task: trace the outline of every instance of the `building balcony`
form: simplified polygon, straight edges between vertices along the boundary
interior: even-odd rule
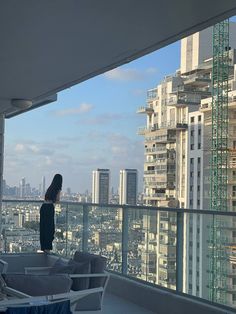
[[[176,272],[176,268],[177,267],[166,264],[159,264],[160,269],[163,270],[163,269],[167,272],[172,272],[170,273]]]
[[[163,193],[155,193],[151,194],[144,194],[145,199],[149,199],[148,198],[152,199],[167,200],[168,200],[167,196]]]
[[[152,107],[150,106],[145,106],[147,107],[142,106],[138,108],[137,113],[144,114],[152,114],[154,111]]]
[[[209,98],[205,100],[203,99],[201,103],[200,109],[204,112],[204,111],[208,111],[212,109],[212,100],[213,99]],[[236,95],[232,95],[228,97],[228,101],[229,109],[232,108],[234,108],[236,105]]]
[[[158,147],[146,148],[145,152],[147,153],[145,154],[151,154],[163,152],[166,152],[167,150],[166,146],[162,146]]]
[[[199,105],[201,101],[201,95],[198,93],[188,93],[185,91],[181,92],[177,92],[177,95],[174,95],[168,99],[167,104],[168,105],[170,106],[183,107],[187,105]]]
[[[147,91],[147,101],[154,101],[152,100],[158,99],[157,88],[153,88],[155,89],[151,89]]]
[[[158,130],[158,126],[156,124],[155,126],[146,127],[146,126],[144,127],[140,127],[137,132],[138,135],[146,135],[148,133]]]
[[[131,313],[128,308],[135,310],[135,313],[150,313],[156,311],[145,303],[140,304],[137,300],[137,292],[142,296],[145,290],[155,298],[163,298],[162,282],[150,285],[150,281],[154,282],[158,271],[155,267],[155,258],[161,258],[165,255],[166,260],[174,262],[174,264],[159,264],[159,270],[171,274],[172,278],[176,278],[176,285],[168,286],[165,295],[172,295],[170,288],[178,290],[174,295],[178,298],[178,292],[182,292],[185,260],[183,253],[185,248],[182,240],[184,235],[183,231],[188,220],[182,219],[186,215],[204,215],[204,220],[207,219],[209,223],[205,231],[206,238],[200,247],[207,248],[208,255],[206,265],[210,265],[209,256],[213,259],[217,258],[217,254],[211,254],[212,247],[209,240],[210,235],[209,228],[213,227],[213,216],[222,217],[230,222],[236,213],[195,210],[185,209],[143,206],[119,205],[110,204],[106,205],[100,204],[69,202],[62,202],[56,208],[56,230],[54,242],[54,253],[70,258],[76,250],[82,250],[104,255],[108,260],[108,270],[111,274],[111,278],[104,301],[104,307],[101,313],[110,313],[112,304],[116,304],[113,312],[121,310]],[[3,217],[2,251],[14,254],[19,254],[30,251],[36,252],[39,247],[39,235],[37,230],[30,229],[30,224],[24,226],[22,220],[14,218],[14,222],[6,218],[11,216],[11,212],[17,208],[22,213],[31,210],[39,210],[42,201],[9,200],[3,202],[2,219]],[[172,230],[173,224],[166,225],[163,229],[164,233],[171,233],[171,237],[160,239],[160,235],[152,232],[153,217],[157,217],[158,210],[162,216],[166,213],[166,219],[170,221],[174,216],[176,220],[176,230]],[[123,228],[118,230],[125,233],[115,241],[107,236],[100,244],[99,240],[94,243],[94,236],[98,229],[105,233],[118,228],[117,209],[124,211],[120,222]],[[226,247],[228,265],[226,271],[229,277],[235,274],[235,270],[229,270],[231,251]],[[182,302],[195,302],[187,294],[181,294]],[[229,294],[235,293],[236,288],[233,284],[225,288]],[[142,213],[147,225],[140,221],[140,218],[136,218],[135,212]],[[205,304],[203,299],[195,298],[198,303]],[[219,310],[222,306],[211,303]],[[126,291],[127,287],[133,287],[130,292]],[[139,229],[132,227],[139,223]],[[207,293],[204,298],[209,298]],[[115,302],[120,302],[119,307]],[[233,236],[230,242],[234,242]],[[135,291],[135,299],[132,292]],[[231,308],[227,308],[228,314]],[[214,290],[219,288],[210,287]],[[153,305],[153,300],[149,300]],[[232,306],[232,302],[227,305]],[[145,263],[146,267],[142,267]]]
[[[184,83],[184,85],[191,85],[193,87],[200,87],[200,88],[209,86],[210,83],[211,85],[211,77],[208,75],[201,75],[197,73],[191,75],[189,75],[185,78]]]
[[[175,130],[179,129],[180,131],[180,129],[185,130],[188,128],[188,125],[186,121],[182,121],[178,122],[174,121],[171,121],[167,122],[167,128],[170,129],[177,129]]]

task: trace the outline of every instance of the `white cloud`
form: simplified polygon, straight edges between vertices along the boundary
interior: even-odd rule
[[[81,119],[81,121],[79,121],[79,124],[96,125],[102,125],[110,123],[112,123],[115,121],[122,120],[126,118],[127,118],[127,114],[113,113],[107,113],[99,115],[98,115],[92,118],[86,119]]]
[[[132,94],[136,96],[141,96],[145,95],[146,91],[147,90],[141,89],[134,89],[133,91],[132,89]]]
[[[83,114],[92,110],[93,106],[93,105],[85,103],[82,103],[79,107],[69,108],[61,110],[55,111],[55,113],[57,116],[61,116],[74,115]]]
[[[128,68],[116,68],[112,70],[105,73],[104,75],[107,79],[111,80],[124,81],[131,81],[144,80],[146,77],[157,73],[157,68],[153,67],[150,67],[144,70],[140,70]]]
[[[105,73],[104,76],[108,79],[112,80],[125,81],[129,81],[140,80],[144,77],[142,77],[142,73],[135,69],[128,69],[116,68],[112,70]]]
[[[149,74],[156,74],[157,72],[157,68],[153,67],[150,67],[146,69],[146,73]]]
[[[20,152],[24,151],[24,145],[19,143],[17,145],[16,143],[15,150],[15,151]]]
[[[46,165],[51,165],[52,164],[52,160],[48,155],[47,157],[46,155],[45,160]]]
[[[35,145],[30,145],[28,146],[29,150],[30,150],[35,153],[38,153],[39,151],[39,147],[38,147]]]

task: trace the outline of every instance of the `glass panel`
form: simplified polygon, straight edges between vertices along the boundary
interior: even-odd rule
[[[67,256],[71,258],[74,254],[76,250],[78,250],[82,251],[83,228],[83,206],[78,204],[70,204],[68,207],[68,226],[67,231]]]
[[[122,211],[118,208],[91,206],[89,212],[89,230],[88,251],[95,254],[101,254],[108,259],[107,265],[108,269],[116,271],[121,272],[121,266],[122,256],[121,252],[122,226],[121,221]]]
[[[183,275],[184,283],[184,287],[183,292],[215,302],[231,306],[235,306],[236,286],[236,217],[213,215],[185,214],[184,256],[184,271]]]
[[[58,254],[65,256],[67,255],[67,222],[68,218],[67,216],[68,206],[63,204],[57,204],[55,207],[55,232],[53,244],[53,251]]]
[[[39,209],[42,203],[38,202],[27,202],[17,201],[15,202],[3,202],[2,209],[2,243],[1,251],[4,252],[16,253],[21,252],[34,252],[40,249],[39,238]]]
[[[172,289],[176,289],[176,213],[159,211],[146,209],[129,209],[129,228],[128,251],[128,274],[137,278]]]
[[[89,206],[85,204],[61,202],[55,209],[56,232],[53,244],[54,252],[70,257],[77,250],[83,250],[83,237],[88,239],[87,244],[89,253],[100,254],[108,258],[108,269],[119,272],[123,272],[132,277],[171,289],[176,289],[177,259],[176,255],[177,231],[177,212],[158,211],[154,208],[143,208],[139,206],[135,208],[124,208],[124,214],[121,206]],[[183,278],[183,292],[189,294],[215,302],[235,307],[236,303],[236,217],[228,216],[185,213],[183,221]],[[20,201],[3,202],[2,211],[2,240],[1,252],[17,253],[22,252],[35,252],[40,249],[39,236],[39,210],[42,202]],[[88,226],[82,224],[86,221],[86,207]],[[124,241],[122,249],[122,234],[124,230]],[[122,251],[124,260],[122,262]]]

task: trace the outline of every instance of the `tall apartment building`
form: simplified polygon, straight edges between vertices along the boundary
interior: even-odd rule
[[[26,179],[24,178],[23,177],[20,181],[19,189],[20,197],[23,198],[26,196]]]
[[[119,204],[124,204],[135,205],[137,204],[137,200],[138,174],[137,169],[123,169],[125,170],[120,170],[119,192]]]
[[[41,191],[41,196],[44,197],[45,196],[46,188],[46,181],[45,176],[42,176]]]
[[[110,188],[109,190],[110,180],[110,170],[108,169],[98,169],[94,171],[93,170],[92,177],[92,202],[95,203],[108,204],[109,202],[109,194]]]
[[[138,191],[138,173],[137,169],[123,169],[125,170],[120,170],[119,189],[119,204],[122,204],[137,205]],[[132,222],[134,220],[140,219],[140,212],[134,209],[129,209],[129,216]],[[119,228],[122,228],[122,217],[123,213],[122,209],[119,209],[117,214],[118,214],[117,218],[119,222]]]
[[[145,127],[139,129],[139,134],[144,136],[145,152],[144,175],[144,200],[146,205],[193,208],[198,209],[209,209],[210,194],[211,120],[211,103],[212,99],[211,88],[212,62],[212,27],[181,40],[181,65],[174,75],[167,76],[157,87],[148,91],[146,107],[140,108],[137,112],[147,114],[147,123]],[[142,264],[142,275],[145,279],[170,288],[174,288],[176,283],[175,275],[176,271],[176,215],[170,212],[166,213],[160,212],[156,214],[151,212],[144,217],[143,225],[145,238],[143,243]],[[209,226],[211,222],[210,217],[195,215],[185,215],[184,246],[184,292],[205,298],[209,296]],[[229,145],[228,182],[228,210],[236,210],[236,140],[236,128],[235,124],[236,112],[236,73],[235,60],[236,36],[236,25],[231,22],[230,27],[230,73],[229,82],[230,86],[229,97]],[[236,289],[232,289],[236,283],[236,264],[231,260],[226,266],[225,273],[226,293],[227,303],[232,305],[236,299]],[[231,248],[232,257],[234,255],[233,248],[236,244],[234,227],[236,224],[233,219],[224,231]]]

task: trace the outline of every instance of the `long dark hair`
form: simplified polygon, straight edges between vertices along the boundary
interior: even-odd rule
[[[59,191],[61,191],[62,187],[62,175],[60,174],[56,174],[53,179],[51,184],[48,188],[45,194],[45,200],[50,201],[51,201],[55,202]]]

